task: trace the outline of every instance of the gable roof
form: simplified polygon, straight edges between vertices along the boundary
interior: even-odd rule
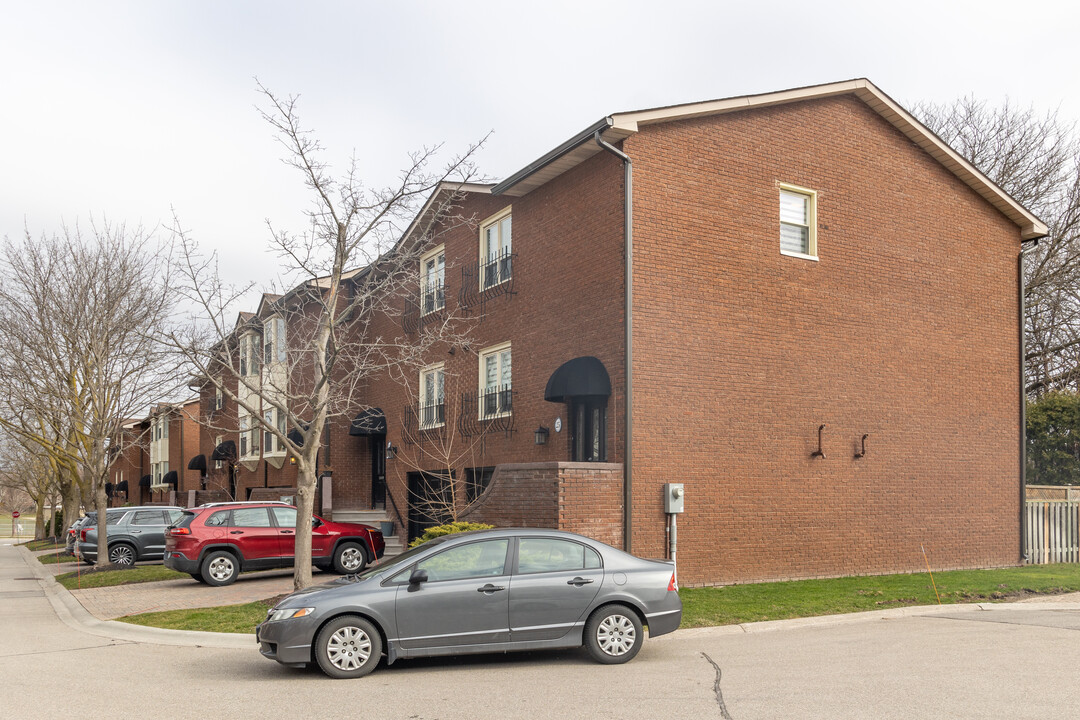
[[[592,139],[598,131],[608,143],[621,141],[648,125],[849,94],[861,100],[999,210],[1021,229],[1021,237],[1026,240],[1048,235],[1047,226],[925,126],[866,78],[767,93],[618,113],[603,118],[492,188],[490,193],[497,195],[522,196],[583,162],[602,150]]]

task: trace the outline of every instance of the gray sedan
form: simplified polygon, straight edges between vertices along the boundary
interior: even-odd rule
[[[315,661],[332,678],[356,678],[371,672],[385,653],[388,665],[401,658],[585,646],[593,659],[606,664],[625,663],[640,651],[646,626],[651,637],[675,631],[681,620],[682,609],[671,561],[642,560],[605,544],[575,534],[543,529],[501,529],[449,535],[434,539],[365,572],[293,593],[276,605],[256,631],[262,655],[286,665],[303,666]]]

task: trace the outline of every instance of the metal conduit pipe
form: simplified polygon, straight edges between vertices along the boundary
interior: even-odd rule
[[[597,129],[594,134],[594,139],[599,146],[622,160],[624,167],[624,223],[625,291],[624,325],[625,329],[625,392],[624,409],[625,413],[624,448],[624,548],[627,553],[632,552],[632,489],[633,427],[632,410],[633,404],[632,323],[633,255],[632,217],[632,162],[629,156],[602,139],[601,130]]]
[[[1019,552],[1021,564],[1027,559],[1026,539],[1027,535],[1026,490],[1026,379],[1025,367],[1026,363],[1025,306],[1025,295],[1024,258],[1025,254],[1038,246],[1038,237],[1025,247],[1021,242],[1021,251],[1018,255],[1017,272],[1018,270],[1019,342],[1019,436],[1020,446],[1019,473],[1020,527]]]

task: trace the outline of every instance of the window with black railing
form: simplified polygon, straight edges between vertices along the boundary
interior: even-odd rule
[[[420,425],[421,429],[436,427],[445,424],[446,403],[441,401],[433,404],[420,406]]]
[[[493,388],[487,389],[483,392],[481,405],[483,417],[488,418],[508,414],[512,412],[512,401],[513,395],[511,386],[498,386]]]
[[[422,297],[421,306],[424,315],[429,314],[445,308],[445,290],[442,281],[431,284],[426,284],[422,290]]]
[[[508,247],[501,250],[496,254],[488,256],[487,260],[482,265],[481,271],[482,277],[482,285],[485,290],[491,288],[508,281],[512,278],[513,257],[512,250]]]

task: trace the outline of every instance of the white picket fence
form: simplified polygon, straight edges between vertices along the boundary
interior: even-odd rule
[[[1080,501],[1026,501],[1027,518],[1025,544],[1025,560],[1027,564],[1072,563],[1080,562]]]

